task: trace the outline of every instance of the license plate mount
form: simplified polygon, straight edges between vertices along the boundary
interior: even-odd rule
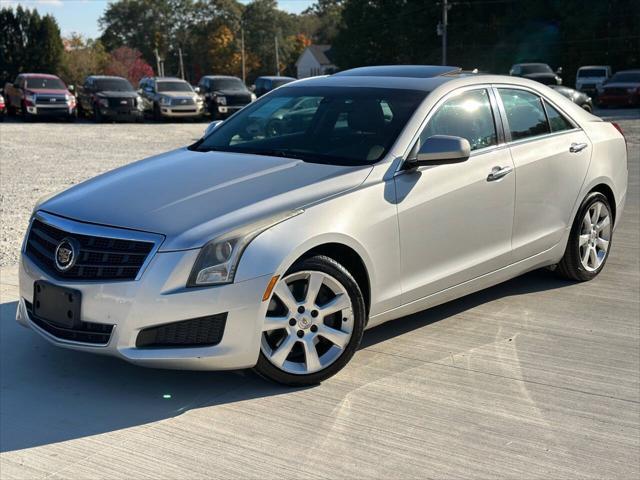
[[[80,324],[81,300],[81,291],[59,286],[45,281],[39,280],[34,283],[34,292],[33,311],[34,315],[43,320],[63,328],[72,329]]]

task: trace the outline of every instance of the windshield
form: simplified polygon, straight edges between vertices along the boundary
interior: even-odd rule
[[[47,78],[38,77],[34,78],[27,78],[26,83],[26,88],[37,89],[46,89],[65,90],[66,88],[64,84],[60,79],[56,78]]]
[[[223,123],[208,136],[190,147],[198,151],[224,151],[295,158],[310,162],[346,165],[363,165],[375,163],[387,153],[415,110],[428,93],[421,91],[379,88],[331,87],[285,87],[247,107]]]
[[[188,83],[179,81],[163,81],[161,82],[157,82],[157,92],[193,92],[192,87]]]
[[[101,79],[95,80],[96,90],[99,91],[125,91],[125,92],[134,90],[130,83],[125,79]]]
[[[604,69],[583,69],[578,72],[578,78],[599,77],[606,77],[606,70]]]
[[[620,82],[640,82],[640,72],[636,73],[629,72],[631,73],[618,73],[614,75],[609,81],[609,83]]]
[[[226,78],[222,79],[213,79],[211,82],[211,87],[212,91],[219,90],[244,90],[245,87],[241,80],[236,78]]]
[[[544,64],[534,64],[530,65],[522,65],[522,74],[548,73],[552,73],[551,69],[548,65]]]

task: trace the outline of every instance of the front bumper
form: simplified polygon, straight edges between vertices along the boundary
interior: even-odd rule
[[[54,279],[23,253],[19,267],[20,299],[16,317],[19,323],[36,331],[52,344],[76,350],[111,355],[142,366],[177,369],[208,370],[239,369],[254,366],[258,359],[262,323],[268,304],[260,300],[271,276],[265,276],[233,284],[207,288],[185,288],[188,276],[199,250],[188,251],[156,253],[138,280],[133,281],[95,282],[61,281]],[[107,344],[100,345],[60,339],[34,323],[25,302],[33,303],[35,280],[43,280],[80,291],[82,295],[81,314],[82,321],[114,326]],[[218,314],[227,312],[226,325],[220,343],[214,346],[196,347],[170,347],[136,348],[136,340],[141,329],[173,322]]]
[[[201,117],[204,113],[204,108],[203,104],[194,104],[196,105],[178,106],[160,106],[160,112],[163,117],[172,118],[196,118]]]
[[[132,121],[139,120],[143,118],[143,111],[136,108],[120,108],[100,107],[100,112],[104,117],[115,120]]]
[[[44,117],[71,117],[75,116],[76,111],[75,107],[63,106],[57,106],[27,105],[26,110],[27,114],[35,116]]]

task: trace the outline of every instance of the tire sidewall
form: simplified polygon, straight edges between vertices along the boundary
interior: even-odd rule
[[[586,281],[593,279],[600,273],[605,266],[609,257],[611,250],[613,238],[614,219],[611,207],[605,195],[599,192],[591,192],[583,201],[574,220],[567,247],[567,253],[568,267],[574,272],[572,272],[579,280]],[[608,208],[611,224],[611,233],[609,241],[609,245],[604,259],[601,265],[595,271],[589,271],[584,268],[581,261],[579,251],[579,238],[583,219],[587,211],[596,202],[601,202]]]
[[[284,372],[271,363],[261,350],[255,370],[259,375],[273,381],[290,386],[301,386],[317,384],[335,374],[345,366],[354,355],[360,344],[366,323],[366,310],[363,295],[356,281],[344,267],[334,260],[325,256],[314,256],[295,263],[282,278],[299,271],[318,271],[330,275],[344,286],[349,295],[352,305],[354,324],[351,339],[341,356],[329,366],[320,371],[309,374],[300,375]]]

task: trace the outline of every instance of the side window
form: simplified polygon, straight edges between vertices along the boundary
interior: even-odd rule
[[[550,129],[542,102],[541,98],[536,95],[523,90],[513,89],[498,89],[503,102],[508,122],[512,140],[518,140],[533,137],[550,133]]]
[[[551,132],[557,132],[567,130],[571,130],[573,126],[557,109],[545,101],[544,104],[546,111],[551,130]]]
[[[487,89],[480,89],[461,93],[446,101],[431,118],[421,135],[421,142],[432,135],[449,135],[465,138],[469,141],[472,151],[497,144],[497,134],[491,105]]]

